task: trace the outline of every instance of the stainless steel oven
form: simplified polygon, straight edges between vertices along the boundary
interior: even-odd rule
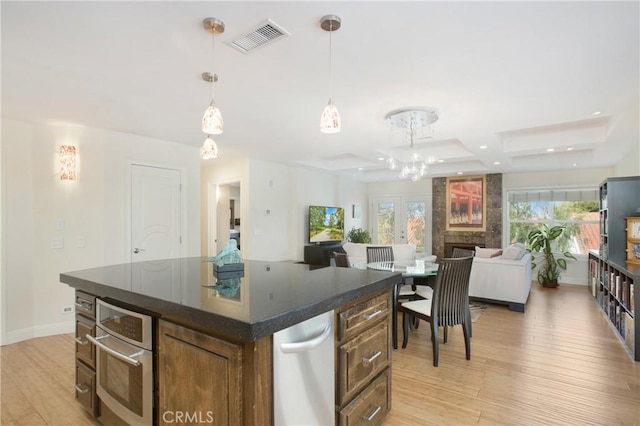
[[[132,425],[153,425],[153,385],[153,327],[152,317],[115,306],[98,299],[97,310],[96,338],[86,334],[86,338],[96,346],[97,376],[97,394],[104,405],[122,420]]]

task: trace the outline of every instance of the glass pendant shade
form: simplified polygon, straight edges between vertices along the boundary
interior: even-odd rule
[[[222,134],[224,130],[224,124],[222,116],[220,111],[212,100],[210,106],[206,110],[203,117],[202,122],[202,131],[207,134]]]
[[[320,131],[327,134],[334,133],[339,133],[341,126],[340,116],[336,107],[333,103],[330,98],[327,105],[324,109],[321,118],[320,127]]]
[[[203,145],[200,151],[201,155],[201,158],[205,160],[217,158],[218,156],[218,149],[216,144],[214,140],[209,136],[208,136]]]

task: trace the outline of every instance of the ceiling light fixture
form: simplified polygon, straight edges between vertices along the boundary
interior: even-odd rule
[[[411,149],[413,149],[415,140],[419,137],[425,137],[425,130],[427,133],[427,137],[431,137],[433,132],[432,126],[439,118],[437,111],[431,108],[407,108],[392,111],[386,115],[385,119],[392,129],[400,129],[403,134],[403,138],[408,139]],[[413,181],[417,181],[428,174],[429,165],[437,161],[436,157],[430,156],[425,159],[421,157],[418,153],[414,152],[411,156],[410,160],[403,162],[391,157],[387,160],[390,170],[400,170],[399,177],[403,179],[409,178]]]
[[[338,133],[341,128],[341,122],[338,110],[332,101],[332,33],[341,27],[341,19],[335,15],[326,15],[321,20],[321,28],[324,30],[329,32],[329,98],[327,106],[324,109],[321,116],[320,127],[320,131],[323,133]]]
[[[213,84],[218,81],[218,77],[214,71],[214,58],[215,34],[220,34],[224,32],[225,27],[224,23],[216,18],[207,18],[203,20],[203,26],[206,31],[211,33],[212,42],[211,61],[211,72],[202,73],[202,79],[209,83],[210,91],[210,104],[203,115],[202,122],[202,131],[208,135],[201,149],[201,157],[205,159],[218,158],[218,153],[217,145],[210,135],[218,134],[222,134],[224,130],[224,122],[220,110],[215,104],[213,98]]]
[[[217,145],[210,135],[208,135],[200,151],[202,159],[207,160],[211,159],[218,158],[218,150]]]

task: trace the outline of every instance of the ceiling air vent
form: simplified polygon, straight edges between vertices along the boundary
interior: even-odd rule
[[[227,42],[231,46],[243,53],[247,54],[257,49],[265,46],[290,35],[287,31],[271,20],[269,19],[260,23],[243,35]]]

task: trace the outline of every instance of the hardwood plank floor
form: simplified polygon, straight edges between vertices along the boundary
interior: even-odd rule
[[[449,331],[449,343],[440,345],[439,368],[432,367],[432,351],[428,323],[421,323],[419,329],[411,332],[407,349],[399,349],[393,353],[392,409],[383,425],[460,425],[475,424],[536,425],[640,425],[640,363],[633,362],[616,335],[584,286],[561,285],[558,289],[546,289],[533,282],[526,314],[509,311],[505,306],[491,305],[474,325],[470,361],[466,361],[461,326]]]
[[[459,327],[450,331],[448,344],[440,344],[440,367],[433,368],[429,324],[421,323],[419,329],[411,332],[408,348],[393,351],[393,408],[385,420],[384,425],[539,425],[640,425],[640,363],[633,362],[584,286],[561,285],[558,289],[545,289],[533,283],[526,314],[511,312],[505,306],[491,305],[474,325],[471,360],[465,361],[462,332]],[[98,425],[75,401],[73,386],[75,377],[73,336],[69,334],[35,339],[0,348],[1,391],[0,420],[1,425]]]

